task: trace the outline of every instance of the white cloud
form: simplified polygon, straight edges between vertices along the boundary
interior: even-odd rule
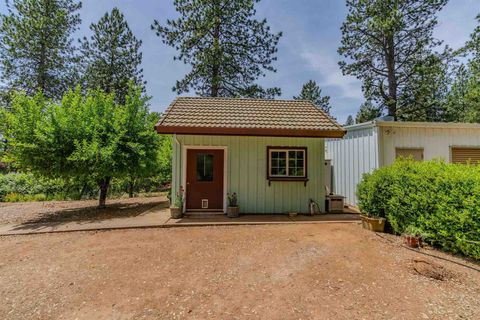
[[[363,94],[361,90],[361,82],[357,79],[353,77],[343,75],[338,65],[338,54],[331,55],[321,50],[313,50],[305,47],[300,53],[300,55],[309,65],[314,70],[322,75],[322,79],[319,83],[321,87],[332,86],[340,88],[342,93],[340,98],[363,99]]]

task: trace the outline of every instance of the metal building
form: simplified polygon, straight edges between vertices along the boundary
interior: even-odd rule
[[[369,173],[379,167],[389,165],[399,156],[411,156],[417,160],[443,159],[448,162],[465,163],[469,161],[480,161],[480,124],[457,123],[405,122],[399,122],[380,120],[375,120],[370,122],[345,127],[347,133],[343,139],[327,139],[326,144],[326,159],[331,159],[332,171],[332,188],[335,193],[346,197],[346,203],[356,206],[356,186],[361,181],[363,173]]]

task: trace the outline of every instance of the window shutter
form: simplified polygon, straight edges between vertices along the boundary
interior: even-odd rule
[[[465,164],[469,162],[473,164],[480,162],[480,148],[469,147],[452,147],[451,151],[452,155],[452,163],[458,163]]]

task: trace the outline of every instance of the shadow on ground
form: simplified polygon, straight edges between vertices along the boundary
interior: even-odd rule
[[[116,218],[123,218],[139,216],[150,209],[157,206],[161,208],[168,208],[168,201],[162,200],[145,203],[138,202],[132,203],[124,203],[120,202],[108,205],[106,208],[99,208],[96,206],[91,206],[87,207],[66,209],[42,214],[36,217],[23,222],[21,225],[26,225],[48,223],[56,223],[71,222],[75,221],[80,222],[95,222],[101,220]]]

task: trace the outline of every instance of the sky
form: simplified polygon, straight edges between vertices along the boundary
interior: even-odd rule
[[[281,87],[283,99],[290,99],[299,93],[303,84],[311,79],[318,83],[324,95],[329,95],[332,108],[331,113],[340,123],[344,123],[349,114],[355,115],[363,101],[361,84],[355,77],[343,76],[338,66],[338,62],[341,58],[337,52],[341,39],[340,27],[346,16],[347,11],[344,0],[262,0],[257,6],[257,16],[261,19],[266,18],[273,32],[284,32],[278,47],[278,60],[274,63],[277,73],[269,73],[257,82],[266,87]],[[82,37],[90,34],[89,25],[93,22],[97,22],[103,14],[117,6],[124,14],[134,35],[142,41],[144,78],[147,82],[147,93],[152,97],[151,110],[162,112],[177,95],[171,90],[177,80],[182,79],[189,69],[187,65],[173,59],[175,50],[162,43],[161,39],[157,37],[150,27],[155,18],[164,24],[167,19],[177,17],[172,0],[83,0],[81,12],[82,24],[75,37]],[[475,17],[480,11],[480,0],[451,0],[438,16],[439,22],[434,32],[434,36],[455,49],[461,47],[468,39],[476,24]],[[0,12],[6,13],[5,1],[1,1]],[[192,91],[184,95],[192,96],[196,93]]]

